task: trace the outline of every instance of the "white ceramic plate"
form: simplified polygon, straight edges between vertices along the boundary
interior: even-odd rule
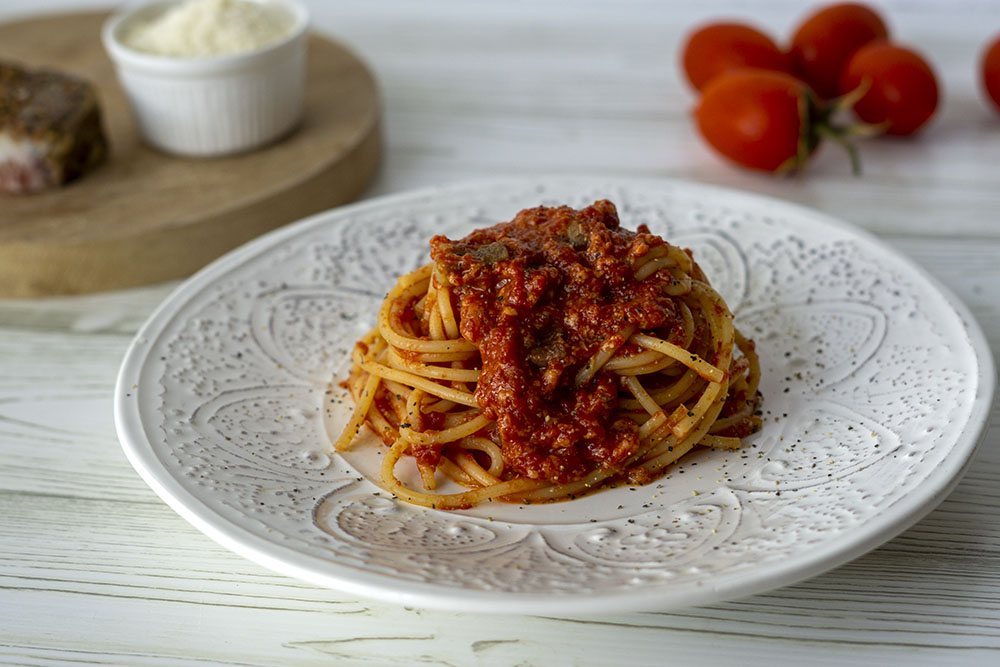
[[[487,612],[582,613],[671,608],[715,602],[791,583],[847,561],[893,537],[938,504],[956,484],[983,432],[994,383],[993,365],[984,337],[965,307],[916,267],[863,232],[814,212],[762,197],[682,182],[551,178],[494,181],[397,195],[331,211],[272,233],[222,258],[182,285],[152,316],[126,354],[116,389],[116,424],[125,452],[141,476],[176,511],[220,544],[275,570],[348,593],[416,606]],[[740,451],[699,451],[659,481],[644,487],[612,489],[570,502],[526,507],[493,503],[465,512],[418,509],[394,500],[372,482],[381,448],[360,446],[346,456],[331,455],[328,432],[343,426],[351,406],[332,380],[345,374],[349,347],[374,322],[377,306],[397,275],[426,261],[428,239],[437,232],[455,236],[511,217],[523,207],[560,203],[581,206],[601,197],[613,200],[627,228],[643,223],[672,242],[689,247],[737,315],[737,325],[756,341],[762,362],[765,425]]]

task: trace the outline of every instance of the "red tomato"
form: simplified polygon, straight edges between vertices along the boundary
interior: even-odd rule
[[[893,135],[910,135],[922,127],[935,112],[938,102],[938,86],[934,73],[924,59],[912,50],[885,42],[876,42],[863,47],[854,54],[843,71],[840,84],[840,93],[847,93],[867,83],[870,87],[860,100],[855,103],[853,108],[857,116],[867,123],[879,125],[886,124],[885,133]]]
[[[698,90],[703,90],[710,80],[721,73],[744,67],[752,67],[771,70],[789,71],[788,58],[767,35],[747,25],[736,23],[714,23],[701,28],[689,36],[682,53],[684,71],[691,85]]]
[[[863,4],[843,3],[826,7],[810,16],[794,33],[790,53],[794,71],[822,97],[828,99],[837,95],[841,71],[851,57],[859,48],[876,39],[887,39],[888,33],[884,23],[877,13]]]
[[[797,169],[815,146],[815,142],[810,142],[809,122],[809,98],[811,93],[807,85],[789,74],[763,70],[743,69],[721,75],[713,79],[704,90],[700,103],[694,111],[700,132],[709,143],[724,156],[743,166],[772,172]]]
[[[982,64],[983,85],[986,92],[998,109],[1000,109],[1000,36],[997,36],[984,54]]]

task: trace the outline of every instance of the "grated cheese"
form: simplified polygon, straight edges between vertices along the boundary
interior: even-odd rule
[[[121,37],[123,43],[136,50],[154,54],[188,58],[237,54],[258,49],[278,41],[288,35],[294,27],[292,17],[278,8],[246,0],[186,0],[150,20],[129,25]]]

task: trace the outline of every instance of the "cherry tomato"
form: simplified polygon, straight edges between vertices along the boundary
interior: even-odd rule
[[[836,96],[841,71],[856,50],[875,39],[888,39],[888,32],[884,23],[877,13],[865,5],[856,3],[842,3],[828,6],[813,14],[803,22],[794,34],[790,51],[793,70],[822,97],[828,99]]]
[[[878,125],[885,124],[885,133],[893,135],[910,135],[922,127],[933,115],[939,102],[938,86],[934,73],[924,59],[912,50],[885,42],[875,42],[862,47],[852,57],[841,75],[840,92],[845,94],[864,85],[870,86],[863,96],[852,106],[856,114],[864,122]]]
[[[808,120],[809,97],[811,92],[806,84],[789,74],[765,70],[743,69],[720,75],[712,80],[704,90],[700,103],[695,110],[695,116],[701,135],[720,153],[736,163],[750,168],[774,172],[797,169],[816,145],[809,145]]]
[[[985,52],[983,57],[982,64],[983,86],[988,95],[996,106],[1000,111],[1000,36],[997,36]]]
[[[699,91],[704,89],[711,79],[722,73],[744,67],[751,67],[781,71],[789,71],[788,58],[770,37],[750,26],[738,23],[715,23],[700,28],[689,36],[682,53],[684,71],[691,85]]]

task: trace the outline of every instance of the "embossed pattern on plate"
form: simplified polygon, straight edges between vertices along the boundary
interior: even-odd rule
[[[587,613],[708,603],[789,583],[839,564],[892,537],[940,502],[957,481],[982,433],[993,390],[993,367],[983,336],[965,309],[918,269],[862,232],[806,209],[746,194],[682,182],[564,178],[501,180],[404,194],[334,210],[268,235],[219,260],[180,287],[145,325],[123,362],[116,397],[116,420],[124,449],[140,474],[178,512],[220,543],[273,569],[355,594],[428,607],[482,611]],[[492,503],[459,513],[428,510],[397,502],[374,484],[380,451],[373,437],[344,456],[331,454],[328,435],[345,424],[351,405],[335,380],[344,375],[352,342],[373,324],[378,304],[397,276],[426,261],[428,238],[437,233],[456,235],[509,218],[526,206],[562,203],[581,206],[601,197],[613,200],[629,229],[643,223],[672,242],[689,247],[737,316],[737,325],[757,343],[763,367],[764,427],[738,451],[698,451],[652,485],[612,489],[570,502],[526,507]]]

